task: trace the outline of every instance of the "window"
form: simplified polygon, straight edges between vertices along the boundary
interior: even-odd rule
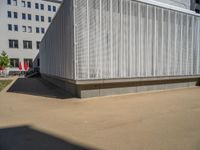
[[[33,62],[32,59],[24,59],[24,66],[26,62],[28,66],[30,68],[34,67],[33,66]]]
[[[41,16],[41,21],[44,22],[44,16]]]
[[[18,25],[14,25],[14,31],[18,31]]]
[[[40,42],[38,40],[36,43],[36,48],[39,49],[40,47]]]
[[[36,29],[36,33],[40,33],[40,30],[37,26]]]
[[[9,39],[9,48],[18,48],[18,40],[13,40]]]
[[[25,1],[21,1],[22,5],[22,7],[26,7],[26,2]]]
[[[44,10],[44,4],[40,4],[40,9],[43,10]]]
[[[11,11],[6,12],[8,13],[8,18],[11,18],[12,16]]]
[[[31,2],[27,2],[28,9],[29,8],[31,8]]]
[[[35,9],[39,9],[39,4],[37,3],[35,3]]]
[[[197,13],[200,13],[200,10],[199,9],[195,9],[196,14]]]
[[[51,17],[48,17],[48,21],[49,23],[53,20],[52,19]]]
[[[25,32],[26,32],[26,26],[22,26],[22,31]]]
[[[36,21],[39,21],[39,15],[36,15],[35,17]]]
[[[200,4],[200,0],[196,0],[196,3],[199,4]]]
[[[48,5],[48,11],[51,11],[51,5]]]
[[[22,13],[22,19],[25,20],[26,20],[26,14]]]
[[[31,20],[32,19],[31,14],[28,14],[28,20]]]
[[[10,24],[8,24],[8,30],[11,31],[12,31],[12,25]]]
[[[31,33],[32,33],[32,27],[30,26],[28,26],[28,32]]]
[[[56,8],[57,7],[53,6],[53,12],[56,12]]]
[[[16,6],[17,6],[17,0],[13,0],[13,5]]]
[[[15,58],[11,58],[10,61],[10,63],[11,67],[18,68],[19,66],[19,59]]]
[[[43,28],[41,28],[41,33],[45,33],[45,29]]]
[[[32,41],[23,41],[23,48],[26,49],[32,49]]]
[[[7,4],[10,5],[11,5],[11,0],[7,0]]]
[[[14,12],[14,18],[18,18],[18,13],[16,12]]]

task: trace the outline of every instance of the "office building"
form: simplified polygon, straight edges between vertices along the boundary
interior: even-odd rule
[[[24,63],[26,62],[30,68],[39,66],[40,61],[38,55],[39,51],[39,47],[41,40],[53,19],[58,9],[59,9],[60,3],[40,0],[0,0],[0,25],[1,23],[0,30],[0,52],[4,51],[9,55],[11,68],[9,68],[10,74],[14,72],[18,72],[20,62],[22,65],[22,72],[24,69]]]

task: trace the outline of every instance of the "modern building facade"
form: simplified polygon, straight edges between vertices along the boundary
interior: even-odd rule
[[[64,2],[49,29],[42,40],[40,53],[41,61],[41,72],[43,77],[66,89],[76,96],[81,97],[86,97],[143,91],[150,90],[194,86],[199,81],[200,73],[200,15],[190,10],[147,0],[92,0],[69,0]]]
[[[0,30],[0,52],[5,51],[8,55],[10,59],[11,68],[9,69],[11,73],[12,72],[19,71],[18,67],[21,62],[22,66],[22,70],[24,70],[24,63],[26,62],[29,66],[29,68],[36,67],[39,65],[39,58],[35,58],[38,56],[40,42],[46,31],[49,25],[52,21],[57,10],[59,9],[60,3],[46,1],[40,0],[0,0],[0,25],[1,23]]]

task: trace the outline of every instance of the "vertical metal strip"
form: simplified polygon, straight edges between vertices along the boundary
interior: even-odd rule
[[[176,75],[177,74],[176,70],[177,71],[178,62],[176,61],[178,60],[177,57],[178,57],[177,54],[177,12],[175,12],[175,36],[174,49],[174,69],[173,67],[174,71],[173,69],[173,75]]]
[[[186,75],[189,75],[188,71],[189,67],[188,69],[189,65],[188,66],[189,58],[189,42],[188,44],[189,40],[189,17],[187,14],[187,41],[185,42],[187,42],[186,46],[187,44],[186,48],[187,46],[186,55]]]
[[[90,76],[90,44],[89,46],[90,43],[89,41],[90,37],[89,31],[90,33],[89,24],[90,24],[89,17],[89,0],[87,0],[87,46],[88,50],[87,57],[88,55],[87,66],[87,70],[88,68],[87,73],[87,77],[89,80]]]
[[[183,16],[181,13],[181,24],[180,22],[181,28],[181,33],[180,46],[181,44],[180,51],[180,75],[182,75],[183,69],[183,64],[182,60],[183,62],[182,56],[183,58],[183,22],[184,24],[183,20]]]
[[[110,61],[110,66],[111,78],[113,78],[113,22],[112,18],[113,14],[112,11],[113,13],[113,7],[112,9],[113,5],[112,1],[114,0],[110,0],[110,19],[111,23],[110,21],[111,35],[111,49],[110,58],[111,56]]]
[[[141,15],[141,10],[140,9],[141,5],[142,4],[138,3],[138,29],[139,35],[138,33],[139,44],[138,42],[139,45],[138,50],[139,54],[138,58],[139,58],[138,64],[139,62],[138,67],[138,72],[137,76],[140,77],[141,75],[141,26],[140,28],[141,22],[141,17],[140,19]]]
[[[154,62],[153,60],[154,64],[153,65],[154,67],[153,72],[154,70],[153,75],[154,76],[156,76],[156,62],[157,56],[156,58],[157,52],[157,31],[156,33],[157,27],[157,18],[156,11],[156,7],[154,7],[154,14],[155,16],[154,20],[155,18],[154,31],[154,51],[153,56]]]
[[[194,48],[194,30],[195,32],[194,27],[194,15],[192,18],[192,27],[191,25],[192,31],[192,37],[191,41],[192,39],[191,44],[192,44],[191,49],[191,65],[190,66],[191,70],[190,75],[194,74],[194,62],[193,58]]]
[[[99,39],[100,45],[100,79],[104,78],[103,77],[102,71],[103,67],[102,62],[102,0],[100,0],[100,41]]]
[[[162,37],[161,50],[161,60],[162,58],[161,63],[160,75],[164,75],[164,64],[163,66],[164,62],[164,54],[163,56],[164,50],[164,11],[162,7],[161,11],[162,11],[161,15],[162,29],[162,34],[161,32]]]
[[[73,59],[74,57],[74,80],[78,79],[77,78],[77,69],[76,71],[77,65],[76,67],[77,63],[76,49],[77,51],[76,46],[76,19],[75,21],[76,17],[76,11],[77,7],[76,4],[76,0],[74,0],[73,3],[73,17],[74,21],[73,19],[74,25],[74,49],[73,47],[74,54]]]
[[[129,72],[129,77],[132,77],[133,73],[132,75],[132,56],[133,58],[132,52],[133,48],[132,50],[132,25],[131,27],[132,23],[132,14],[131,16],[132,10],[132,5],[131,7],[132,3],[131,0],[129,2],[129,12],[130,16],[129,20],[130,18],[129,22],[130,20],[129,24],[130,22],[129,27],[129,31],[130,29],[129,36],[129,59],[130,57],[129,61],[130,65],[129,63],[130,67],[129,66],[130,71],[129,69],[130,74]]]
[[[200,57],[199,59],[200,55],[200,41],[199,43],[197,39],[197,42],[198,46],[198,50],[197,54],[198,52],[197,59],[197,74],[200,74],[200,69],[199,71],[200,67]],[[200,39],[200,18],[198,18],[198,33],[197,31],[198,37],[196,38],[199,39]]]
[[[171,58],[170,53],[171,55],[170,51],[171,47],[170,43],[171,35],[171,26],[170,22],[171,18],[170,15],[171,17],[170,12],[168,9],[168,55],[167,62],[168,60],[168,65],[167,69],[168,67],[167,71],[168,69],[168,74],[166,75],[170,76],[170,71],[171,73],[170,69],[171,67],[170,68],[171,61],[170,60]]]
[[[149,50],[150,52],[149,47],[149,19],[148,18],[149,14],[148,10],[149,12],[149,6],[146,4],[147,11],[146,16],[147,14],[146,18],[147,24],[147,33],[146,38],[147,38],[145,50],[146,52],[146,59],[145,57],[146,61],[146,65],[145,63],[146,67],[145,77],[147,77],[149,73],[149,68],[148,70],[149,66],[149,63],[150,65],[149,60],[149,54],[150,56]]]

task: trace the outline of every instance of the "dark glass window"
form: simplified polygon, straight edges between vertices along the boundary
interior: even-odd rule
[[[44,10],[44,4],[40,4],[40,9],[43,10]]]
[[[35,9],[39,9],[39,4],[37,3],[35,3]]]
[[[12,25],[10,24],[8,24],[8,30],[11,31],[12,31]]]
[[[41,33],[45,33],[45,29],[43,28],[41,28]]]
[[[8,14],[8,18],[11,18],[12,16],[12,15],[11,11],[8,11],[7,14]]]
[[[51,11],[51,5],[48,5],[48,11]]]
[[[26,32],[26,26],[22,26],[22,31],[25,32]]]
[[[23,48],[26,49],[32,49],[32,41],[25,41],[24,39],[23,44]]]
[[[196,14],[197,13],[200,13],[200,10],[199,9],[195,9]]]
[[[11,67],[18,68],[19,66],[19,59],[15,58],[11,58],[10,61],[10,63]]]
[[[53,12],[56,12],[56,6],[53,6]]]
[[[22,13],[22,19],[25,20],[26,20],[26,14],[24,13]]]
[[[24,64],[27,63],[28,67],[31,68],[33,67],[33,60],[31,59],[24,59]]]
[[[30,8],[31,8],[31,2],[27,2],[27,7]]]
[[[11,5],[11,0],[7,0],[7,4],[10,5]]]
[[[14,12],[14,18],[18,18],[18,13],[16,12]]]
[[[39,49],[40,47],[40,42],[38,40],[36,43],[36,48]]]
[[[196,3],[199,4],[200,4],[200,0],[196,0]]]
[[[36,21],[39,21],[39,15],[36,15],[35,17]]]
[[[18,40],[13,40],[9,39],[9,48],[18,48]]]
[[[36,33],[40,33],[40,31],[39,27],[36,27]]]
[[[18,25],[14,25],[14,30],[17,31],[18,31]]]
[[[51,17],[48,17],[48,21],[49,23],[53,20],[52,19]]]
[[[28,20],[31,20],[32,18],[31,14],[28,14]]]
[[[41,16],[41,21],[44,22],[44,16]]]

